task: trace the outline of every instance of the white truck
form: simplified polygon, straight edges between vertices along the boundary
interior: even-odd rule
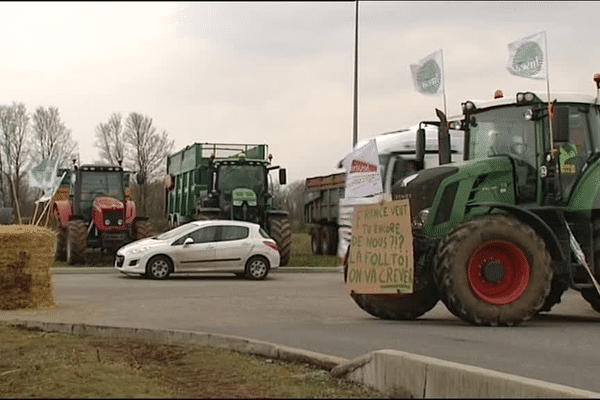
[[[421,169],[439,165],[438,150],[438,127],[431,124],[421,123],[421,127],[425,128],[425,155],[423,165],[417,165],[415,150],[418,125],[410,128],[379,135],[375,137],[377,148],[383,188],[383,194],[359,198],[347,198],[343,197],[339,199],[337,223],[337,253],[339,265],[342,265],[347,252],[351,236],[354,205],[376,203],[383,199],[391,201],[391,188],[397,181],[417,172]],[[450,139],[451,161],[455,162],[462,161],[464,136],[464,131],[449,129]],[[370,139],[358,142],[353,151],[367,145]],[[338,163],[338,168],[343,168],[347,159],[353,155],[350,153]]]

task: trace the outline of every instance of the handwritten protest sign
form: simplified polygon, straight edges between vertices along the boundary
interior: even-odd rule
[[[351,241],[346,284],[346,290],[364,294],[391,293],[412,293],[414,272],[413,263],[413,251],[409,199],[399,200],[356,206],[354,212]]]

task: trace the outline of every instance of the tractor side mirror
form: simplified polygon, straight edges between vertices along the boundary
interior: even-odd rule
[[[138,172],[136,175],[136,180],[137,184],[142,185],[144,184],[146,179],[145,178],[145,174],[141,172]]]
[[[415,161],[418,166],[423,166],[424,162],[425,148],[426,133],[424,128],[419,128],[416,133],[415,156]]]
[[[556,106],[554,111],[553,126],[554,140],[557,142],[567,142],[569,139],[569,108],[566,106]]]
[[[286,169],[284,168],[280,168],[279,171],[279,177],[278,175],[279,180],[279,184],[284,185],[287,183]]]

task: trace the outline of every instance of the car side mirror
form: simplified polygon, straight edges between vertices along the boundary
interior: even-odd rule
[[[185,239],[183,245],[186,246],[190,244],[193,244],[194,242],[194,240],[190,237],[189,237]]]

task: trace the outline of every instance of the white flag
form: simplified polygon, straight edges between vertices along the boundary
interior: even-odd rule
[[[410,68],[415,89],[422,94],[433,96],[443,95],[444,85],[442,49],[437,51],[420,60],[417,64],[411,64]]]
[[[36,202],[42,202],[50,200],[60,185],[66,173],[63,173],[62,176],[57,176],[59,161],[51,159],[43,159],[38,165],[30,170],[28,174],[29,180],[29,186],[32,188],[37,188],[43,191],[45,193]]]
[[[347,171],[345,198],[356,198],[379,194],[383,192],[382,182],[379,164],[378,153],[375,139],[370,139],[366,145],[354,150],[345,160],[345,167]]]
[[[545,31],[524,38],[520,40],[508,44],[509,54],[509,59],[507,68],[512,75],[533,79],[546,79],[547,74],[546,34]]]

